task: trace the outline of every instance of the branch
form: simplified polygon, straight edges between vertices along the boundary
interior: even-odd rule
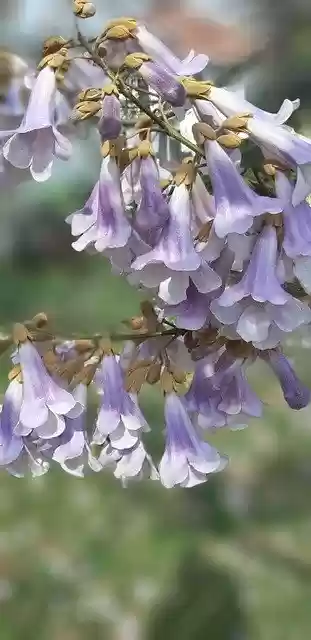
[[[204,158],[204,152],[198,147],[185,138],[172,126],[168,122],[164,122],[162,118],[157,115],[147,106],[142,104],[139,99],[133,94],[131,89],[128,88],[122,79],[112,72],[102,58],[95,53],[87,40],[80,31],[77,25],[77,36],[80,43],[90,55],[92,60],[99,66],[118,87],[123,95],[125,97],[141,110],[170,137],[175,139],[181,144],[186,146],[195,153]]]

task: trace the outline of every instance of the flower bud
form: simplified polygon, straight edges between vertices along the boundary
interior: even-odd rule
[[[139,69],[144,62],[151,61],[152,59],[151,57],[146,54],[138,52],[136,53],[130,54],[126,56],[124,62],[124,66],[129,68],[135,70]]]
[[[216,140],[216,133],[214,129],[209,125],[205,123],[199,122],[200,123],[195,123],[192,128],[193,133],[194,137],[198,144],[204,144],[204,143],[206,139],[211,140]]]
[[[67,42],[63,37],[59,36],[51,36],[44,41],[43,46],[43,56],[46,57],[47,55],[54,54],[58,52],[62,49],[64,48],[67,43]]]
[[[94,16],[96,12],[96,9],[93,3],[89,2],[86,0],[74,0],[73,5],[73,11],[76,16],[83,19],[86,19]]]
[[[88,119],[96,115],[100,111],[101,107],[101,103],[94,101],[85,101],[77,104],[74,109],[71,115],[71,120],[74,122],[83,121]]]
[[[181,81],[186,91],[188,97],[192,98],[196,98],[207,97],[210,92],[212,84],[211,82],[198,81],[192,78],[185,78]]]
[[[238,114],[234,116],[232,116],[226,119],[222,124],[222,128],[237,132],[245,130],[247,126],[249,118],[251,118],[253,114],[246,113],[244,114]]]
[[[93,101],[98,101],[101,99],[102,95],[102,90],[100,89],[94,88],[90,88],[88,89],[83,91],[79,93],[78,98],[78,102]]]
[[[114,27],[118,26],[122,26],[126,28],[129,31],[133,31],[137,26],[137,22],[134,18],[128,17],[119,17],[121,18],[114,19],[108,22],[106,28],[104,32],[105,33]]]
[[[122,25],[116,25],[107,30],[105,34],[105,39],[118,40],[125,40],[132,36],[131,35],[129,30],[126,26]]]
[[[236,134],[232,132],[233,133],[224,134],[220,135],[217,139],[218,143],[225,148],[232,149],[234,149],[239,148],[242,142],[241,138]]]
[[[14,342],[18,345],[26,342],[29,338],[29,334],[26,327],[23,324],[17,323],[13,326],[13,338]]]

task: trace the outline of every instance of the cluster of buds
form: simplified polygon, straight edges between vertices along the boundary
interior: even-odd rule
[[[13,333],[0,342],[2,352],[15,345],[12,368],[0,418],[0,465],[20,476],[29,466],[33,474],[43,473],[55,462],[75,476],[109,467],[122,482],[146,475],[168,487],[192,487],[225,467],[226,458],[206,441],[212,430],[227,427],[236,430],[262,414],[263,404],[247,380],[248,368],[260,359],[278,379],[287,406],[297,411],[310,404],[311,393],[296,375],[282,348],[288,335],[311,322],[311,211],[308,199],[311,189],[311,141],[285,124],[300,102],[285,100],[277,114],[263,111],[236,93],[194,77],[207,66],[207,56],[191,53],[182,61],[136,20],[126,17],[110,22],[96,40],[88,41],[78,32],[78,42],[55,37],[45,41],[42,60],[26,106],[15,130],[2,130],[1,175],[9,186],[22,174],[42,182],[50,177],[54,159],[70,160],[73,123],[88,120],[96,126],[102,159],[98,178],[84,206],[66,218],[72,232],[74,250],[103,254],[114,270],[147,294],[139,315],[125,322],[131,332],[78,340],[59,340],[50,331],[44,314],[14,328]],[[140,407],[140,395],[145,385],[157,386],[164,397],[165,448],[161,460],[155,463],[145,449],[144,434],[149,428]],[[93,426],[85,425],[89,386],[97,390],[98,414]],[[73,9],[78,17],[90,17],[94,5],[76,0]],[[255,145],[260,159],[255,168],[247,161]],[[172,139],[179,147],[173,159],[168,152]],[[6,109],[13,103],[8,82]]]

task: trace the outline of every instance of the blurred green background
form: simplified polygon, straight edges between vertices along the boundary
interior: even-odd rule
[[[252,382],[266,403],[265,420],[253,422],[246,431],[219,433],[211,440],[232,459],[227,470],[198,489],[165,491],[158,483],[135,484],[124,490],[110,475],[98,474],[79,480],[53,469],[46,477],[20,480],[0,472],[0,640],[258,640],[300,640],[311,636],[311,410],[294,413],[285,407],[279,389],[264,367],[252,371]],[[70,247],[70,233],[63,219],[83,203],[100,168],[98,152],[92,136],[75,144],[75,156],[69,165],[56,166],[51,182],[43,185],[22,184],[14,193],[3,191],[0,201],[0,324],[3,329],[44,309],[59,332],[91,332],[113,327],[137,310],[138,294],[119,278],[113,276],[102,257],[76,255]],[[273,74],[279,78],[275,94],[271,87],[271,68],[265,59],[258,64],[267,84],[260,83],[258,101],[263,95],[274,108],[283,97],[295,98],[298,87],[303,93],[301,128],[306,133],[311,121],[310,69],[311,65],[311,26],[303,2],[295,3],[295,20],[290,20],[293,3],[283,2],[283,17],[263,3],[263,16],[268,23],[276,19],[271,48],[280,47],[282,28],[287,33],[282,52],[274,58]],[[0,2],[2,40],[31,56],[40,50],[36,0],[27,3],[27,19],[17,12],[17,2],[8,3]],[[151,444],[158,460],[163,447],[163,417],[158,395],[150,392],[143,397],[143,407],[153,429]],[[303,380],[311,385],[310,342],[307,336],[287,347]],[[42,38],[48,34],[48,15],[56,23],[56,0],[46,12]],[[1,389],[5,390],[8,361],[4,356],[0,365]],[[145,7],[134,2],[126,4],[126,13],[141,11]],[[102,13],[112,13],[102,2]],[[117,14],[125,12],[119,2]]]

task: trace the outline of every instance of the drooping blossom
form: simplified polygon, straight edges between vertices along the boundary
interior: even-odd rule
[[[269,225],[264,227],[257,241],[249,263],[239,282],[228,286],[218,299],[211,302],[211,308],[213,313],[219,321],[225,325],[235,325],[238,335],[247,342],[251,342],[260,349],[276,346],[280,340],[284,332],[290,332],[303,324],[310,322],[311,312],[306,304],[295,299],[283,289],[277,277],[276,271],[277,257],[277,237],[275,228]]]
[[[137,209],[134,215],[133,226],[145,242],[151,246],[153,246],[158,238],[169,218],[169,210],[168,205],[162,193],[160,184],[159,171],[155,161],[149,154],[147,157],[141,157],[139,164],[139,173],[137,179],[140,185],[140,198]]]
[[[5,144],[3,148],[3,154],[7,161],[17,168],[22,169],[30,168],[31,174],[35,180],[40,182],[48,179],[51,174],[54,156],[67,161],[71,154],[71,143],[57,129],[55,125],[55,105],[56,87],[55,74],[51,68],[45,67],[39,74],[31,93],[29,102],[22,122],[14,134]]]
[[[104,88],[104,96],[102,104],[102,108],[98,127],[102,141],[117,139],[121,132],[122,127],[121,118],[121,106],[117,92],[112,84]]]
[[[22,402],[18,422],[14,431],[16,435],[22,436],[26,436],[34,432],[36,437],[47,439],[56,437],[62,434],[65,429],[65,416],[70,416],[70,412],[77,409],[77,403],[74,397],[69,391],[62,387],[49,374],[35,346],[28,340],[20,345],[18,351],[23,381]]]
[[[217,472],[224,468],[226,461],[219,453],[216,449],[200,439],[190,418],[180,398],[176,394],[172,393],[166,396],[165,407],[166,439],[166,446],[164,454],[159,465],[159,473],[162,484],[167,488],[171,488],[176,485],[180,485],[184,487],[190,487],[205,482],[210,474]]]
[[[311,292],[311,208],[307,201],[303,201],[295,207],[292,203],[292,196],[294,189],[294,185],[286,176],[284,172],[277,171],[276,176],[276,190],[279,197],[283,203],[284,238],[282,244],[283,249],[285,253],[293,262],[293,272],[307,292]]]
[[[283,393],[284,398],[290,408],[297,410],[304,408],[310,404],[311,398],[311,391],[300,381],[286,356],[278,349],[276,349],[267,351],[262,354],[262,357],[269,365],[278,379]]]
[[[107,438],[113,449],[122,450],[132,449],[137,443],[141,432],[148,430],[148,426],[133,396],[125,390],[124,376],[120,364],[114,355],[104,357],[100,370],[97,377],[97,385],[100,390],[100,407],[97,419],[93,440],[95,444],[104,444]]]
[[[254,218],[265,213],[279,213],[283,209],[278,199],[264,196],[257,195],[246,183],[224,149],[220,145],[217,141],[207,141],[205,145],[206,160],[212,183],[215,202],[216,213],[215,220],[215,230],[218,236],[222,238],[231,233],[243,234],[251,228]]]
[[[219,287],[221,283],[219,276],[215,273],[204,258],[204,250],[200,253],[195,249],[190,226],[191,215],[190,196],[187,188],[183,183],[174,189],[169,205],[170,213],[168,220],[154,248],[136,259],[132,265],[132,281],[135,282],[135,272],[137,272],[136,280],[148,287],[159,286],[159,297],[168,304],[177,304],[186,298],[186,291],[191,280],[201,292],[205,293]]]
[[[120,183],[120,174],[115,159],[108,155],[103,159],[101,167],[100,177],[84,207],[79,211],[68,217],[66,221],[71,225],[71,231],[73,236],[80,236],[72,245],[76,251],[81,251],[90,246],[95,248],[96,251],[103,252],[107,250],[125,246],[131,234],[131,228],[126,218],[122,199]]]

